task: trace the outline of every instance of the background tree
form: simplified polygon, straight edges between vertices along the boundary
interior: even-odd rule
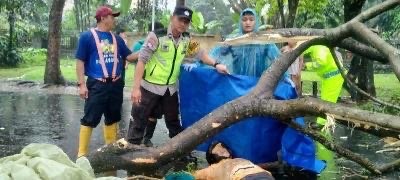
[[[22,59],[18,52],[17,48],[36,32],[44,32],[45,27],[47,27],[47,19],[45,18],[47,7],[47,1],[41,0],[26,1],[20,0],[5,0],[0,2],[0,11],[5,14],[7,18],[8,28],[8,36],[6,37],[3,36],[1,39],[8,39],[5,45],[4,40],[0,44],[0,66],[9,66],[14,67],[21,63]]]
[[[185,5],[185,0],[176,0],[176,5]]]
[[[376,96],[374,81],[374,77],[373,62],[359,56],[353,56],[351,62],[349,71],[347,75],[349,79],[353,82],[357,82],[358,87],[373,96]],[[344,0],[344,21],[346,22],[350,20],[356,16],[361,13],[362,8],[366,1],[367,0]],[[359,101],[369,99],[367,97],[360,95],[354,90],[350,89],[351,95],[353,100]]]
[[[228,8],[226,8],[226,5],[223,0],[187,0],[186,5],[191,8],[198,12],[201,12],[204,19],[204,21],[206,28],[205,33],[212,34],[220,34],[224,35],[229,34],[233,31],[233,25],[236,25],[236,22],[233,22],[232,15],[232,14]]]
[[[50,24],[48,32],[48,45],[47,58],[44,77],[44,84],[65,84],[65,81],[61,73],[60,65],[60,61],[59,57],[60,53],[61,27],[62,16],[63,10],[65,4],[65,0],[54,0],[51,7],[49,18],[49,24]]]

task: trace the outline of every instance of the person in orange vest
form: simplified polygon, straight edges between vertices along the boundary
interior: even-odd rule
[[[111,8],[106,6],[102,6],[97,9],[95,17],[97,21],[97,27],[84,32],[80,35],[78,47],[76,53],[76,70],[80,97],[85,100],[84,115],[81,121],[79,136],[79,140],[78,157],[85,156],[88,152],[92,131],[100,122],[101,118],[104,113],[104,135],[105,143],[109,144],[115,141],[117,137],[118,122],[121,120],[121,111],[123,99],[123,90],[125,82],[123,77],[124,65],[124,60],[134,61],[138,59],[138,54],[133,54],[126,45],[123,39],[111,32],[115,25],[115,19],[120,13],[113,12]],[[85,80],[85,75],[88,78]]]

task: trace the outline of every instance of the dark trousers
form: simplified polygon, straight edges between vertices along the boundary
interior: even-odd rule
[[[157,119],[154,120],[156,121],[152,121],[148,120],[147,123],[147,125],[145,129],[144,140],[151,140],[153,136],[156,126],[157,122]]]
[[[169,131],[169,137],[172,138],[183,130],[179,119],[178,96],[176,92],[171,96],[169,90],[162,96],[158,95],[146,90],[141,87],[141,101],[139,105],[133,104],[131,113],[133,118],[130,122],[127,137],[128,142],[135,144],[140,144],[144,136],[145,131],[148,120],[149,117],[157,106],[157,105],[161,105],[163,110],[166,125]]]

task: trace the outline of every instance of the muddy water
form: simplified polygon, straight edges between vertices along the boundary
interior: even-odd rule
[[[83,114],[83,109],[84,101],[77,96],[73,95],[63,95],[37,91],[33,92],[22,91],[20,92],[0,92],[0,157],[11,155],[19,152],[25,146],[31,143],[48,143],[57,145],[63,149],[71,159],[75,159],[77,150],[80,121],[79,121]],[[376,137],[360,132],[354,130],[351,136],[351,128],[340,127],[335,131],[336,141],[352,150],[362,154],[366,156],[376,163],[384,163],[400,157],[396,154],[376,154],[375,152],[382,148],[383,142]],[[362,169],[353,163],[341,158],[336,158],[338,166],[341,171],[332,176],[319,179],[342,179],[349,169],[362,174]],[[125,97],[123,107],[122,121],[120,123],[120,127],[119,136],[124,138],[129,120],[131,107],[129,98]],[[153,142],[156,145],[160,145],[168,139],[167,130],[163,121],[159,121],[154,135]],[[103,135],[101,125],[93,131],[90,149],[93,150],[104,144]],[[394,172],[382,179],[399,179],[400,172]]]
[[[48,143],[57,145],[62,148],[71,159],[75,159],[78,145],[78,136],[80,123],[80,119],[83,115],[83,111],[84,101],[77,96],[71,95],[65,95],[30,92],[20,92],[16,93],[10,92],[0,92],[0,157],[6,156],[17,153],[25,146],[31,143]],[[119,136],[124,138],[129,121],[131,105],[129,99],[125,99],[123,106],[123,111],[122,120],[120,123]],[[159,121],[153,140],[154,145],[158,145],[168,139],[167,133],[168,131],[163,121]],[[93,132],[90,147],[91,150],[100,147],[104,144],[102,129],[100,124]]]

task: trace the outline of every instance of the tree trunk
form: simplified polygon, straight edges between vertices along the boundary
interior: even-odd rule
[[[376,95],[374,83],[374,78],[373,63],[367,60],[360,57],[355,57],[352,61],[350,67],[349,74],[348,72],[348,76],[354,83],[358,78],[358,87],[368,93],[374,96]],[[344,14],[345,22],[349,21],[360,13],[361,13],[362,7],[366,0],[344,0]],[[345,88],[349,91],[353,100],[358,101],[362,101],[368,99],[367,97],[358,94],[355,90],[351,89],[345,84]]]
[[[14,49],[15,49],[14,45],[15,29],[15,11],[14,9],[10,9],[8,13],[9,31],[8,43],[7,48],[8,49],[7,52],[9,53]],[[14,62],[15,60],[15,58],[13,58],[8,54],[6,54],[5,60],[4,64],[7,66],[11,66],[12,67],[16,66],[18,62]]]
[[[374,83],[374,79],[373,62],[368,60],[364,58],[362,58],[361,63],[360,70],[358,78],[358,84],[359,88],[372,95],[372,96],[376,96],[376,93]],[[369,99],[368,97],[361,95],[360,94],[359,99],[361,101],[365,101]]]
[[[60,61],[59,57],[60,53],[60,44],[61,36],[60,38],[61,30],[61,26],[62,14],[65,2],[65,0],[54,0],[50,11],[49,20],[49,24],[50,24],[48,32],[48,49],[46,65],[44,77],[44,84],[53,84],[62,85],[66,83],[61,73],[60,66]]]
[[[286,24],[285,19],[284,8],[283,4],[283,0],[277,0],[278,7],[280,15],[281,25],[282,28],[285,28]]]
[[[82,30],[80,18],[79,2],[79,0],[74,0],[74,10],[76,22],[77,28],[79,32],[82,32]]]
[[[85,30],[87,26],[86,25],[84,21],[84,13],[83,15],[84,9],[84,5],[83,7],[82,2],[83,1],[79,0],[79,5],[80,17],[79,21],[80,19],[82,30],[80,31],[84,31],[84,28]]]
[[[87,0],[86,3],[86,10],[87,10],[86,14],[87,12],[86,17],[87,27],[91,27],[90,20],[92,16],[90,16],[90,11],[91,13],[90,8],[90,0]]]
[[[344,3],[344,18],[345,22],[349,21],[355,17],[359,14],[361,13],[362,7],[366,0],[346,0],[342,3]]]
[[[176,0],[176,6],[184,6],[185,4],[185,0]]]
[[[288,17],[286,23],[286,28],[289,28],[294,27],[295,18],[297,13],[298,3],[299,5],[299,0],[288,0],[288,8],[289,12]]]

